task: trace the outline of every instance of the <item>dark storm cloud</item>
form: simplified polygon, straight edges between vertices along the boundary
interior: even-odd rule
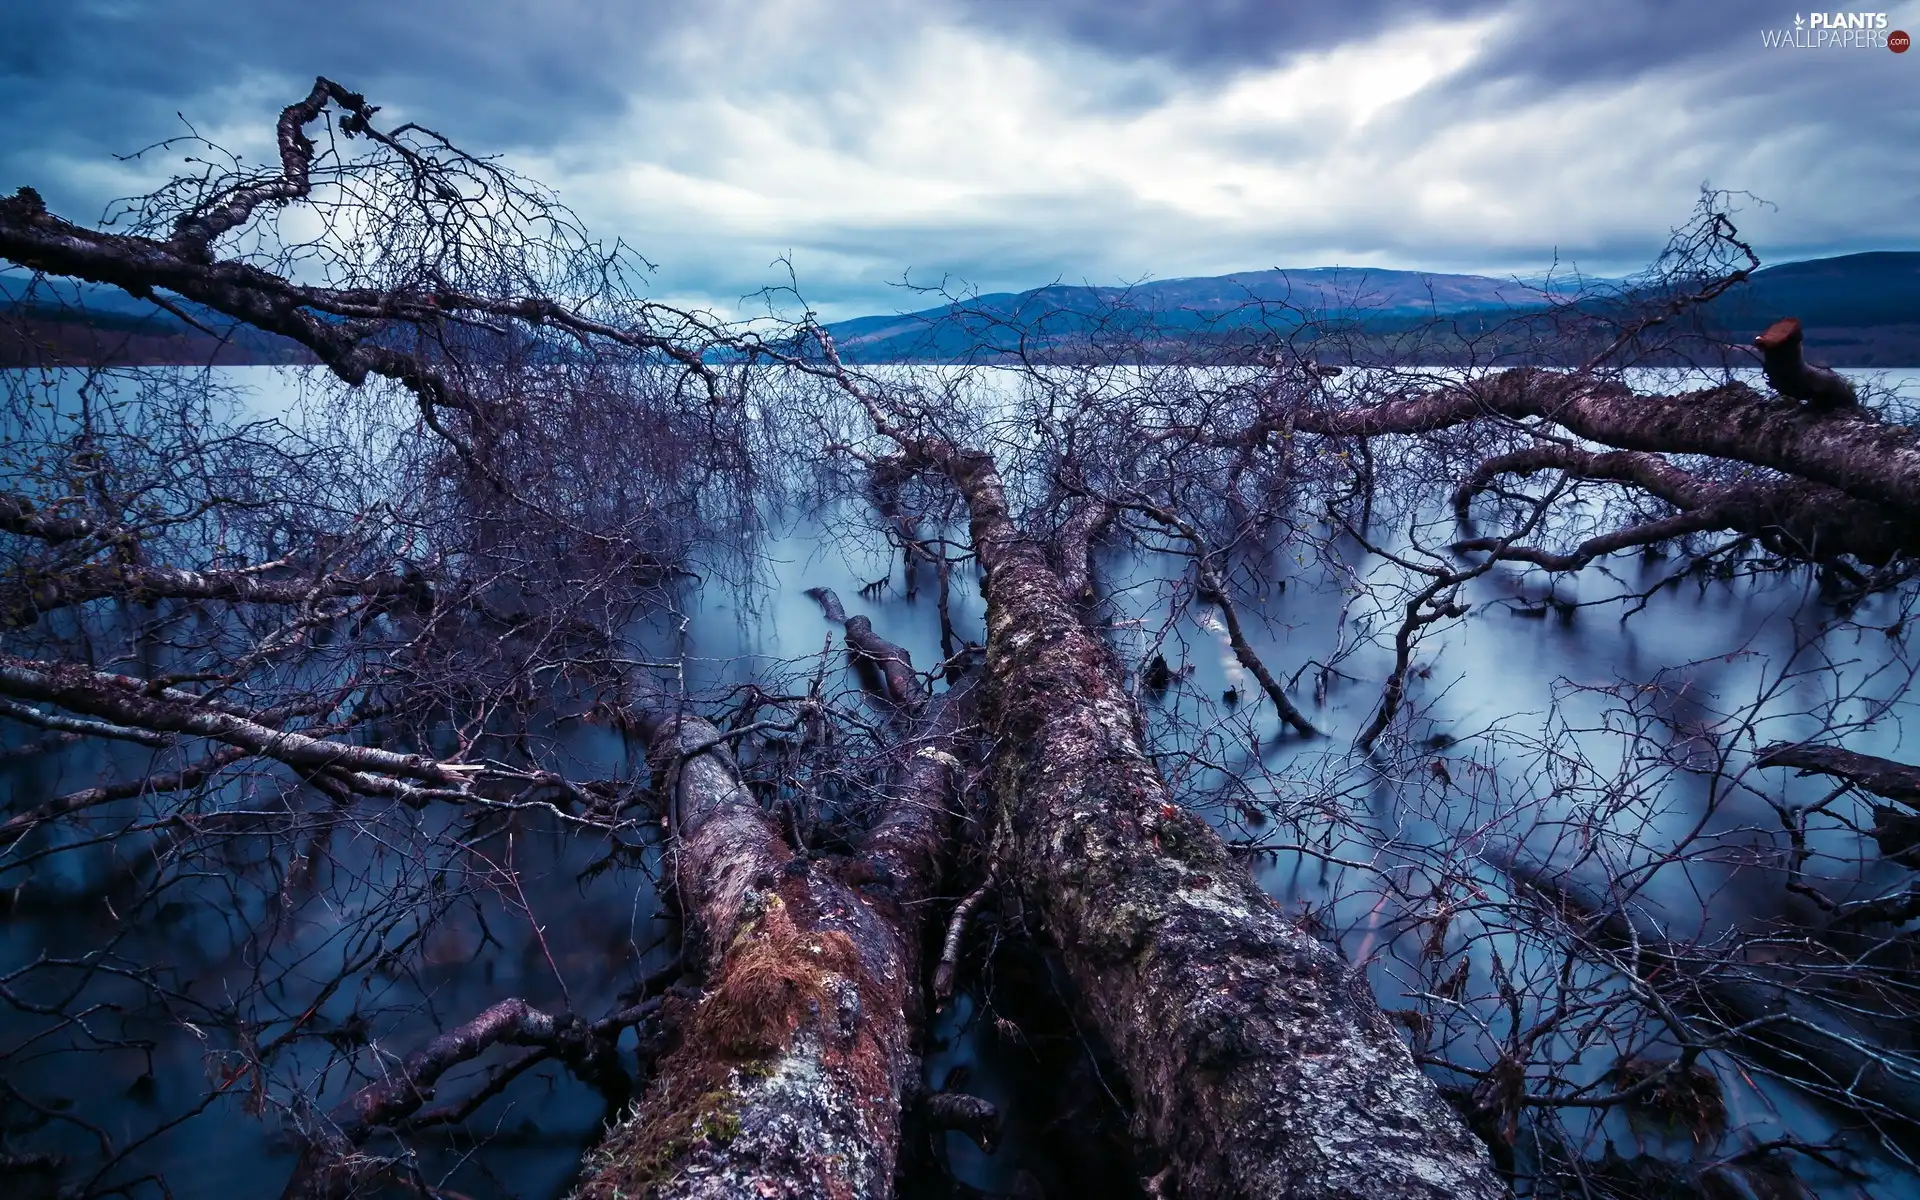
[[[1513,24],[1490,48],[1477,75],[1482,78],[1523,78],[1551,87],[1626,79],[1681,62],[1723,56],[1728,49],[1757,45],[1760,28],[1791,23],[1791,13],[1785,6],[1741,0],[1690,0],[1683,4],[1650,0],[1620,0],[1601,4],[1519,4],[1512,8]]]
[[[1269,65],[1293,56],[1368,37],[1413,31],[1426,21],[1503,12],[1515,19],[1488,62],[1490,72],[1536,76],[1561,82],[1633,74],[1673,61],[1714,52],[1732,33],[1743,34],[1766,23],[1789,23],[1787,6],[1756,5],[1750,0],[1613,0],[1607,3],[1540,3],[1533,0],[1369,0],[1313,5],[1279,3],[1274,0],[1052,0],[973,0],[961,9],[977,20],[1046,31],[1116,54],[1164,59],[1190,69]]]
[[[1495,0],[1442,0],[1423,4],[1404,0],[1348,0],[1344,3],[1298,4],[1270,0],[957,0],[957,10],[967,18],[991,27],[1061,37],[1110,54],[1164,60],[1184,69],[1204,71],[1271,64],[1295,55],[1373,35],[1414,20],[1465,15],[1497,7]]]
[[[1792,9],[1727,0],[1534,3],[1517,0],[1371,0],[1318,4],[1247,0],[346,0],[320,5],[272,0],[8,0],[0,14],[0,190],[32,182],[59,210],[82,218],[146,178],[111,157],[181,130],[175,113],[255,154],[266,147],[273,113],[322,72],[476,150],[504,152],[559,188],[605,235],[630,237],[661,262],[660,292],[728,304],[779,274],[770,261],[791,250],[812,299],[842,312],[900,303],[888,281],[956,274],[989,291],[1062,279],[1104,281],[1340,260],[1447,269],[1539,269],[1558,248],[1601,270],[1645,261],[1703,181],[1758,190],[1781,205],[1764,219],[1770,258],[1920,244],[1920,158],[1905,152],[1920,133],[1920,57],[1762,50],[1761,27],[1791,25]],[[1372,115],[1342,87],[1368,65],[1392,60],[1382,85],[1418,75],[1417,90]],[[1280,87],[1268,113],[1257,85],[1318,61],[1343,64],[1305,89]],[[1422,76],[1420,50],[1460,39],[1460,22],[1473,22],[1469,52]],[[1920,25],[1911,1],[1895,17]]]
[[[1184,71],[1208,73],[1280,64],[1296,56],[1379,35],[1391,39],[1397,29],[1417,37],[1419,25],[1435,20],[1501,14],[1510,18],[1473,75],[1483,79],[1526,79],[1550,88],[1597,80],[1629,78],[1679,61],[1715,56],[1731,46],[1756,43],[1760,27],[1790,25],[1793,11],[1788,5],[1738,0],[1610,0],[1604,3],[1539,2],[1535,0],[1349,0],[1343,3],[1295,4],[1271,0],[954,0],[957,13],[981,26],[1061,39],[1112,55],[1162,61]]]
[[[656,56],[690,6],[664,3],[583,3],[578,0],[353,0],[323,4],[262,0],[176,0],[165,5],[114,0],[13,0],[6,7],[0,74],[0,182],[25,181],[27,165],[54,156],[103,159],[180,131],[176,111],[200,124],[225,116],[235,90],[256,89],[265,103],[295,100],[315,74],[328,74],[380,101],[467,131],[494,145],[537,142],[565,136],[579,118],[618,114],[634,80],[660,71]]]

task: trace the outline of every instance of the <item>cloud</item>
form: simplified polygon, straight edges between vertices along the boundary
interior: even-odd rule
[[[956,6],[961,17],[985,27],[1048,35],[1092,47],[1117,57],[1160,59],[1197,72],[1265,67],[1292,57],[1442,17],[1470,16],[1496,7],[1494,0],[1451,0],[1422,4],[1401,0],[1346,0],[1337,4],[1278,4],[1265,0],[1135,0],[1121,5],[1102,0],[1055,0],[1046,4],[1021,0],[971,0]]]
[[[1760,26],[1792,19],[1739,4],[1547,6],[1485,2],[1324,5],[998,0],[730,3],[705,6],[428,0],[423,3],[63,5],[32,0],[0,61],[0,187],[35,182],[61,210],[83,215],[154,168],[117,166],[108,155],[173,131],[174,110],[241,144],[264,149],[273,113],[321,70],[479,150],[494,150],[561,191],[600,233],[625,237],[660,264],[656,293],[726,307],[782,275],[773,260],[789,253],[807,295],[830,317],[918,304],[889,283],[958,276],[986,291],[1332,262],[1527,273],[1557,253],[1605,273],[1643,262],[1686,214],[1701,181],[1755,191],[1779,206],[1748,214],[1770,259],[1920,242],[1920,160],[1889,148],[1915,144],[1915,55],[1764,50]],[[1920,5],[1907,4],[1894,18],[1920,27]]]

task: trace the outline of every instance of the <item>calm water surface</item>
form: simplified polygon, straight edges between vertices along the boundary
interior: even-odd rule
[[[1347,748],[1372,714],[1392,658],[1383,638],[1356,652],[1316,706],[1309,672],[1293,695],[1326,736],[1308,741],[1283,733],[1264,700],[1228,711],[1216,702],[1228,686],[1255,697],[1204,606],[1167,616],[1180,561],[1108,551],[1100,564],[1116,648],[1135,665],[1156,649],[1191,673],[1163,698],[1146,700],[1170,763],[1202,737],[1251,798],[1287,813],[1315,793],[1362,798],[1387,844],[1340,841],[1336,856],[1367,861],[1407,846],[1481,835],[1518,837],[1563,813],[1544,799],[1556,736],[1578,741],[1600,776],[1632,767],[1624,740],[1589,734],[1620,706],[1619,688],[1665,678],[1698,719],[1749,707],[1770,740],[1814,732],[1798,715],[1836,686],[1821,676],[1779,686],[1787,664],[1825,653],[1884,717],[1846,744],[1857,750],[1920,762],[1899,641],[1872,631],[1882,600],[1863,606],[1850,629],[1817,637],[1806,632],[1827,615],[1806,572],[1662,591],[1626,623],[1618,606],[1580,608],[1568,619],[1516,615],[1548,594],[1543,576],[1494,571],[1470,585],[1471,615],[1435,628],[1421,644],[1412,698],[1415,735],[1455,737],[1456,776],[1478,782],[1445,793],[1426,772],[1382,772],[1354,759]],[[363,993],[334,995],[324,1015],[344,1024],[362,1005],[396,1005],[411,1015],[377,1032],[398,1055],[506,995],[595,1015],[613,1007],[619,988],[669,960],[661,903],[646,876],[628,869],[578,878],[599,851],[591,838],[529,822],[483,840],[476,851],[526,882],[473,919],[449,919],[424,949],[428,971],[405,979],[369,974]],[[752,572],[714,568],[682,595],[682,612],[656,622],[653,654],[686,656],[692,685],[763,678],[820,654],[831,629],[804,589],[828,585],[923,665],[939,660],[939,627],[930,579],[913,601],[902,594],[898,561],[844,532],[857,507],[830,508],[817,517],[781,519],[757,551]],[[129,930],[104,903],[36,904],[0,920],[0,970],[117,940],[127,958],[159,958],[214,987],[225,976],[241,987],[253,966],[242,930],[288,901],[267,891],[205,883],[184,887],[151,924]],[[601,1117],[598,1097],[554,1071],[526,1080],[473,1122],[494,1136],[477,1155],[465,1135],[449,1136],[430,1176],[450,1170],[449,1187],[471,1196],[558,1196]],[[198,1031],[157,1021],[153,1061],[131,1054],[31,1060],[10,1081],[33,1094],[59,1096],[121,1138],[195,1102],[219,1061]],[[295,1161],[291,1141],[236,1094],[148,1146],[143,1165],[165,1174],[176,1196],[277,1196]],[[1334,652],[1338,642],[1392,631],[1377,615],[1370,631],[1349,577],[1276,553],[1262,593],[1241,597],[1258,653],[1282,679]],[[1004,1105],[1012,1122],[1005,1148],[990,1159],[956,1134],[948,1148],[959,1174],[980,1187],[1006,1189],[1018,1164],[1044,1154],[1045,1133],[1021,1124],[1021,1065],[980,1033],[966,997],[937,1027],[927,1073],[936,1085],[953,1066],[970,1067],[969,1089]],[[1778,883],[1729,861],[1659,874],[1643,898],[1678,933],[1745,925],[1782,913]],[[1822,1137],[1827,1118],[1790,1088],[1729,1089],[1734,1121],[1754,1137]],[[138,756],[88,753],[34,760],[2,777],[17,803],[137,769]],[[1362,890],[1355,880],[1300,855],[1283,854],[1261,864],[1262,882],[1291,908]],[[1348,954],[1370,959],[1384,1006],[1399,1007],[1402,987],[1362,893],[1331,913]],[[1653,842],[1679,837],[1702,818],[1705,784],[1669,773],[1654,807],[1634,810],[1635,834]],[[1594,601],[1655,582],[1671,565],[1631,555],[1552,585],[1559,600]],[[578,722],[553,733],[581,777],[631,775],[638,769],[619,737]],[[325,910],[323,877],[297,898],[288,943],[322,967],[346,953]],[[1711,818],[1733,844],[1762,841],[1778,818],[1750,795],[1722,802]],[[223,371],[267,414],[290,406],[290,375],[267,367]],[[334,843],[332,893],[353,904],[352,872],[394,870],[373,847]],[[954,618],[964,637],[982,638],[982,607],[970,567],[955,571]],[[1909,1181],[1890,1171],[1867,1189],[1829,1188],[1830,1195],[1913,1195]],[[1208,796],[1224,786],[1208,769],[1180,770],[1187,789]],[[77,896],[86,872],[114,869],[111,852],[72,861]],[[1881,374],[1881,384],[1920,396],[1920,372]],[[325,1060],[321,1044],[285,1063],[288,1078]],[[1662,1142],[1621,1125],[1621,1151]],[[862,585],[891,575],[894,585],[863,601]],[[418,820],[448,826],[456,815],[429,810]],[[76,1135],[61,1145],[84,1160],[89,1145]],[[320,1097],[323,1107],[339,1097],[342,1079]],[[18,1039],[0,1012],[0,1041]]]

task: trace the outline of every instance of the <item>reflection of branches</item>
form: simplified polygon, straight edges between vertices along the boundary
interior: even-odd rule
[[[1318,732],[1297,708],[1248,642],[1239,618],[1238,611],[1214,562],[1214,555],[1198,529],[1192,523],[1136,494],[1119,502],[1138,510],[1177,533],[1190,547],[1194,564],[1195,584],[1199,594],[1220,609],[1231,648],[1240,664],[1254,676],[1284,722],[1303,736],[1312,737]]]

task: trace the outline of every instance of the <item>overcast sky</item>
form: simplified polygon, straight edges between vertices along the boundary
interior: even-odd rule
[[[1286,4],[1281,0],[681,0],[327,0],[5,0],[0,6],[0,189],[34,184],[62,214],[87,219],[148,180],[112,156],[181,130],[176,113],[230,146],[264,150],[276,112],[323,73],[365,93],[392,119],[417,119],[554,185],[598,233],[626,238],[659,264],[653,294],[727,308],[779,276],[770,263],[788,253],[808,298],[830,318],[924,306],[889,284],[954,278],[988,292],[1056,281],[1110,283],[1271,267],[1349,264],[1533,275],[1558,258],[1600,275],[1640,266],[1687,214],[1702,183],[1754,192],[1776,207],[1748,211],[1744,224],[1769,262],[1873,248],[1920,248],[1920,51],[1765,49],[1761,30],[1793,26],[1794,10],[1748,0]],[[1888,6],[1891,27],[1920,31],[1920,0]]]

